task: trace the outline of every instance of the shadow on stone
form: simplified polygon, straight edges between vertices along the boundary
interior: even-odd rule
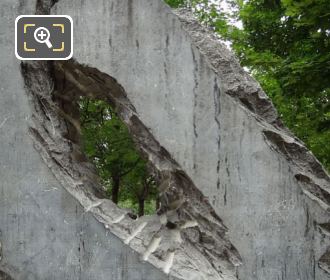
[[[13,280],[13,278],[6,273],[0,270],[0,280]]]

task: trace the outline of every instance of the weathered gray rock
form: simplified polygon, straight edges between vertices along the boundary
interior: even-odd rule
[[[17,15],[35,13],[36,1],[19,1],[5,0],[0,3],[1,42],[0,79],[0,185],[0,279],[5,280],[87,279],[91,280],[110,279],[121,280],[134,279],[138,280],[173,279],[149,264],[141,262],[138,255],[131,249],[125,245],[89,213],[64,189],[45,164],[34,147],[28,132],[29,126],[33,126],[32,113],[24,86],[24,81],[20,67],[20,63],[16,58],[14,52],[14,22]]]
[[[179,12],[181,20],[160,1],[145,0],[137,1],[106,1],[96,6],[93,2],[67,1],[62,0],[53,8],[53,13],[73,15],[75,25],[75,58],[79,63],[89,65],[117,79],[123,87],[142,121],[150,130],[152,134],[177,162],[209,200],[229,230],[228,236],[242,257],[243,263],[238,269],[238,279],[328,279],[327,274],[319,268],[318,261],[330,245],[330,240],[319,233],[316,224],[329,222],[329,178],[314,157],[304,148],[302,144],[283,128],[273,107],[256,82],[241,69],[233,56],[184,12]],[[96,14],[101,20],[95,19]]]
[[[2,105],[0,111],[1,130],[8,129],[1,137],[1,178],[0,223],[2,251],[1,269],[17,279],[167,279],[165,275],[145,263],[139,263],[136,254],[121,243],[113,234],[125,241],[147,261],[178,279],[223,279],[258,280],[271,279],[292,280],[329,279],[329,220],[330,190],[329,177],[311,153],[283,127],[272,104],[256,82],[245,73],[231,53],[197,23],[187,11],[172,11],[160,0],[125,0],[91,1],[60,0],[50,9],[52,1],[38,1],[37,13],[70,14],[74,20],[74,63],[27,63],[22,66],[22,76],[15,57],[4,57],[1,64]],[[124,210],[101,198],[93,169],[79,155],[79,146],[75,141],[74,131],[60,113],[55,96],[69,94],[74,99],[81,95],[107,100],[115,106],[132,133],[140,149],[161,175],[169,173],[175,185],[174,195],[182,194],[185,202],[172,218],[192,223],[190,229],[182,225],[177,231],[164,229],[158,234],[162,222],[156,215],[133,222]],[[8,0],[1,3],[3,33],[1,39],[9,53],[12,26],[15,15],[35,12],[35,2],[31,1],[15,6]],[[73,135],[70,140],[62,136],[67,128]],[[34,142],[35,151],[27,133],[28,126]],[[66,90],[65,84],[70,85],[70,93]],[[41,164],[39,152],[46,165]],[[31,99],[28,107],[26,95]]]

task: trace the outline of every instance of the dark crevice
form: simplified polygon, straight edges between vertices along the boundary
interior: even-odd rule
[[[327,209],[325,210],[330,210],[330,193],[321,188],[320,186],[316,184],[308,177],[302,174],[296,174],[295,177],[302,186],[304,191],[309,193],[310,198],[311,198],[316,200],[322,202],[323,207]]]
[[[57,1],[51,0],[37,0],[36,5],[36,14],[39,15],[49,15],[50,13],[51,8],[55,3]]]
[[[264,130],[263,133],[267,143],[274,149],[285,156],[288,161],[293,163],[296,170],[295,178],[301,185],[305,193],[313,200],[317,201],[326,210],[330,209],[330,191],[328,187],[330,182],[329,177],[322,165],[317,160],[313,155],[304,145],[294,138],[288,136],[274,130]]]
[[[277,132],[269,130],[264,130],[264,134],[267,140],[274,144],[280,152],[286,156],[289,160],[293,160],[297,164],[303,167],[307,170],[313,173],[317,177],[321,179],[325,179],[329,181],[329,178],[324,168],[307,148],[293,138],[287,139],[284,136]]]
[[[330,248],[320,259],[318,263],[319,267],[327,273],[330,274]]]
[[[324,224],[319,224],[318,226],[321,232],[329,237],[330,237],[330,223],[322,223]]]
[[[0,270],[0,280],[15,280],[13,278],[3,271]]]

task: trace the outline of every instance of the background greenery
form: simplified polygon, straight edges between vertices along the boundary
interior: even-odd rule
[[[84,98],[80,102],[80,110],[83,141],[84,149],[87,155],[94,163],[112,201],[124,208],[130,208],[139,216],[152,213],[156,211],[157,190],[154,178],[149,174],[146,161],[140,155],[135,146],[126,126],[119,118],[109,105],[102,101],[95,101]]]

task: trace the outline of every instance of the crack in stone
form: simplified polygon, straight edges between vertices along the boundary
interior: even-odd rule
[[[277,151],[285,156],[289,161],[293,162],[296,169],[296,173],[295,178],[301,185],[305,194],[313,200],[318,202],[324,210],[330,210],[330,188],[329,190],[330,179],[322,165],[320,163],[306,147],[298,140],[282,133],[280,131],[264,129],[263,133],[267,143]]]
[[[330,250],[329,250],[324,254],[323,254],[318,263],[319,267],[327,273],[330,274]]]

